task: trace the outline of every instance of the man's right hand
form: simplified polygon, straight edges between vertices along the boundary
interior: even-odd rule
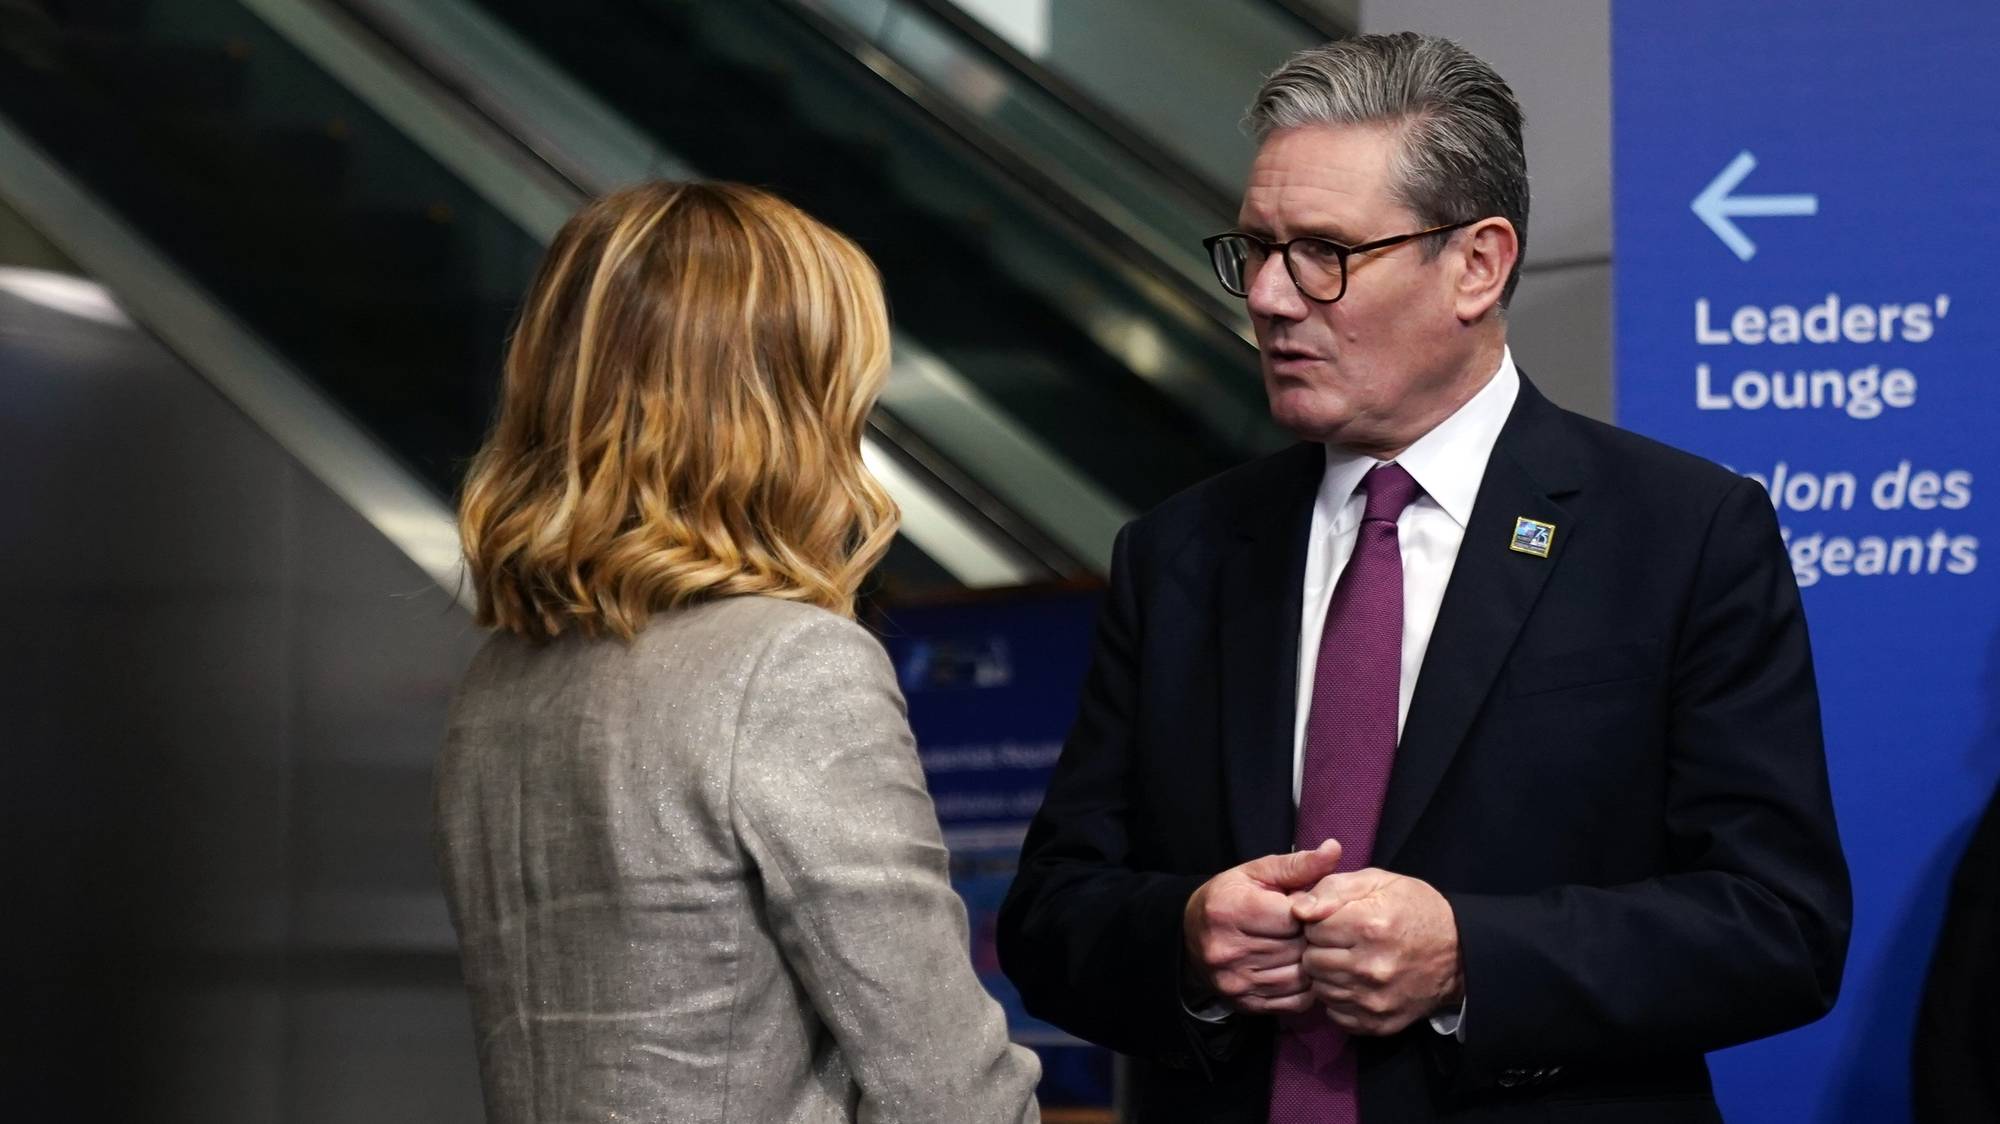
[[[1222,1000],[1234,1009],[1249,1013],[1305,1012],[1316,1005],[1311,984],[1299,965],[1306,946],[1302,927],[1293,914],[1291,894],[1309,889],[1336,869],[1342,851],[1339,843],[1329,839],[1314,850],[1266,856],[1223,872],[1197,888],[1183,912],[1184,962],[1190,986]]]

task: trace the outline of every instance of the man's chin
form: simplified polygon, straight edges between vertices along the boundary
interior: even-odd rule
[[[1270,396],[1269,403],[1271,417],[1275,424],[1299,440],[1325,443],[1339,427],[1339,419],[1320,403],[1298,400],[1298,396],[1280,392]]]

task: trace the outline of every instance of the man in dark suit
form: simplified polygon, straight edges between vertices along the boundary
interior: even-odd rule
[[[1493,70],[1447,40],[1404,35],[1362,37],[1299,53],[1266,82],[1249,118],[1260,143],[1235,231],[1209,240],[1220,281],[1249,302],[1273,416],[1304,443],[1196,486],[1122,531],[1083,703],[1000,918],[1000,957],[1034,1014],[1132,1057],[1131,1116],[1138,1121],[1717,1120],[1703,1053],[1816,1019],[1834,1002],[1846,950],[1851,900],[1829,799],[1810,653],[1796,585],[1765,493],[1727,470],[1552,406],[1513,366],[1502,309],[1516,282],[1529,201],[1518,104]]]

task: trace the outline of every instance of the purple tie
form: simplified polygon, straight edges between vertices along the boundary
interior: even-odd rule
[[[1421,492],[1418,484],[1399,464],[1373,469],[1358,486],[1366,493],[1366,507],[1352,554],[1334,589],[1322,632],[1305,735],[1303,771],[1294,842],[1299,849],[1312,849],[1330,837],[1344,846],[1338,871],[1367,867],[1396,748],[1404,604],[1401,555],[1396,522],[1403,509]],[[1356,1062],[1345,1035],[1317,1009],[1282,1021],[1278,1037],[1270,1115],[1271,1124],[1359,1124]]]

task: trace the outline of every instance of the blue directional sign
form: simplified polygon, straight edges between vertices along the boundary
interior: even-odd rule
[[[1620,423],[1721,462],[1756,480],[1772,495],[1810,620],[1838,815],[1857,897],[1847,981],[1834,1015],[1806,1029],[1716,1055],[1710,1061],[1730,1121],[1895,1123],[1909,1119],[1909,1037],[1951,870],[2000,770],[2000,588],[1994,581],[2000,457],[2000,3],[1965,0],[1761,0],[1613,0],[1616,393]]]

